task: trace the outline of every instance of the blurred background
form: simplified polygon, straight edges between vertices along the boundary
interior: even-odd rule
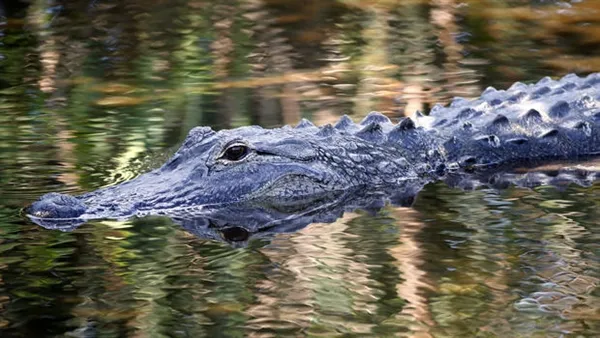
[[[320,1],[252,0],[227,1],[147,0],[142,1],[48,0],[40,1],[4,1],[0,7],[6,19],[1,23],[0,68],[1,141],[0,162],[4,166],[26,166],[26,159],[60,161],[60,185],[94,187],[101,176],[114,183],[110,170],[120,169],[145,152],[176,146],[194,125],[210,125],[217,129],[253,124],[269,127],[296,122],[304,116],[322,125],[346,113],[358,119],[374,109],[393,117],[413,114],[417,110],[425,111],[435,103],[447,103],[453,96],[475,97],[490,84],[503,89],[516,81],[533,81],[545,76],[559,76],[572,72],[583,74],[600,70],[600,1],[499,0],[465,1],[443,0]],[[14,161],[16,152],[23,161]]]
[[[438,184],[425,188],[412,209],[387,207],[381,214],[349,213],[333,224],[316,224],[294,234],[251,243],[248,248],[234,249],[225,244],[196,238],[164,219],[93,222],[72,233],[45,230],[29,223],[20,210],[46,191],[78,193],[124,181],[161,164],[194,125],[208,125],[218,129],[254,124],[270,127],[296,123],[303,117],[324,125],[347,113],[356,120],[375,109],[393,118],[424,111],[455,96],[475,98],[488,86],[506,88],[515,81],[530,82],[574,72],[583,75],[600,70],[600,1],[594,0],[219,0],[13,0],[0,2],[0,336],[5,337],[90,337],[313,336],[376,337],[399,336],[595,336],[599,334],[600,231],[598,227],[599,186],[586,187],[459,191]]]

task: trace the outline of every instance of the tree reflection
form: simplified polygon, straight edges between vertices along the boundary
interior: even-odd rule
[[[377,109],[394,118],[449,101],[453,96],[475,97],[486,86],[507,87],[510,83],[569,73],[600,71],[599,1],[511,1],[397,0],[347,1],[208,0],[36,1],[0,1],[0,230],[0,332],[9,336],[75,335],[84,336],[188,335],[199,336],[358,335],[362,336],[415,335],[548,335],[547,327],[574,334],[598,335],[597,321],[598,253],[598,185],[589,188],[481,190],[467,194],[439,185],[427,187],[412,210],[387,206],[375,216],[359,210],[332,223],[320,222],[298,231],[254,239],[243,231],[214,232],[215,239],[232,238],[246,248],[236,249],[219,242],[199,239],[163,219],[93,222],[72,233],[52,232],[24,224],[17,211],[46,191],[81,192],[127,180],[155,166],[196,124],[224,128],[250,124],[273,126],[295,123],[304,116],[323,125],[346,113],[357,118]]]

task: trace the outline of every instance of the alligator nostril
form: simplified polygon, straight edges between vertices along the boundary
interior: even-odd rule
[[[86,209],[85,205],[81,201],[74,197],[67,195],[56,193],[50,193],[43,196],[29,207],[27,211],[32,216],[43,218],[75,218],[85,213]]]

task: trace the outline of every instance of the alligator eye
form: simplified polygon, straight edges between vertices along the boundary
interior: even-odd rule
[[[223,158],[230,161],[237,161],[241,160],[246,157],[249,153],[249,149],[246,145],[238,144],[234,144],[236,145],[229,146],[225,151],[222,156],[222,158]]]
[[[224,239],[231,242],[239,242],[248,240],[250,233],[245,229],[241,227],[231,227],[233,228],[222,229],[221,233]]]

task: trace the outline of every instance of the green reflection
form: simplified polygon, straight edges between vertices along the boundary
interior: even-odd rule
[[[439,184],[425,188],[413,210],[389,208],[378,214],[350,213],[332,224],[315,224],[299,232],[253,243],[243,250],[196,238],[161,218],[87,224],[73,233],[43,230],[28,223],[21,215],[21,209],[47,191],[78,193],[123,181],[161,164],[194,125],[210,125],[217,129],[252,124],[271,126],[297,122],[302,116],[324,124],[345,112],[357,118],[375,109],[395,118],[458,96],[475,97],[487,86],[505,87],[516,81],[533,81],[541,77],[600,71],[599,2],[590,0],[566,3],[557,1],[274,1],[270,0],[206,1],[40,1],[1,3],[6,18],[0,19],[0,325],[0,336],[29,337],[58,336],[328,336],[521,336],[598,335],[598,287],[600,280],[599,186],[556,188],[456,191]]]

